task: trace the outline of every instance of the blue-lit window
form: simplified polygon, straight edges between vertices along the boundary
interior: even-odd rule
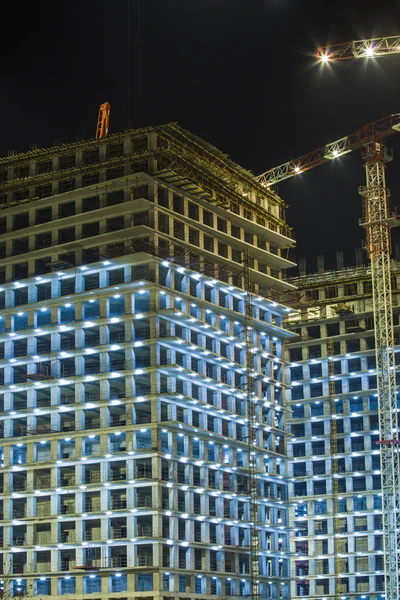
[[[59,310],[59,321],[62,325],[63,324],[75,321],[75,306],[71,304],[66,304],[68,305],[61,306]]]
[[[43,308],[35,312],[36,320],[36,326],[38,327],[49,326],[51,323],[51,311],[49,308],[43,307]]]
[[[92,301],[88,301],[83,303],[82,306],[82,318],[85,319],[92,319],[99,318],[100,316],[100,305],[99,301],[93,299]]]
[[[313,402],[315,403],[311,403],[310,408],[311,412],[311,416],[322,416],[324,413],[324,406],[322,402]]]
[[[363,497],[355,497],[353,500],[353,506],[355,511],[362,511],[367,509],[367,500],[366,496],[361,496]]]
[[[27,329],[28,325],[28,315],[26,312],[22,313],[21,313],[14,316],[14,329],[15,331]]]
[[[325,500],[315,500],[313,503],[313,509],[314,515],[322,515],[327,514],[327,501]]]
[[[318,397],[322,396],[323,392],[322,383],[311,383],[310,386],[310,397]]]
[[[44,579],[36,580],[35,583],[35,596],[48,595],[52,594],[51,593],[51,582],[50,578],[42,578]]]
[[[296,404],[292,405],[292,419],[302,419],[304,416],[304,404],[299,405],[301,406],[296,406]]]
[[[59,579],[59,591],[60,595],[73,594],[77,593],[76,592],[76,582],[75,577],[71,577],[67,578],[63,578]]]
[[[136,590],[139,591],[152,591],[153,589],[153,574],[139,574],[137,575],[136,576]]]
[[[294,495],[297,496],[306,496],[307,494],[307,483],[305,482],[296,482],[294,485]]]
[[[308,508],[306,503],[302,502],[301,504],[297,504],[295,508],[295,516],[298,517],[307,516],[308,512]]]
[[[366,457],[363,456],[359,457],[353,457],[352,460],[352,468],[353,472],[362,471],[366,470],[365,469],[365,458]]]
[[[84,592],[89,593],[87,594],[94,593],[100,593],[101,591],[101,580],[100,576],[92,575],[84,578]]]
[[[314,481],[314,495],[317,496],[326,494],[326,481],[324,480],[322,481]]]

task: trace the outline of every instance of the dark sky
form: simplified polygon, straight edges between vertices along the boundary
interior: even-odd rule
[[[400,1],[340,0],[170,0],[44,0],[29,3],[13,0],[2,19],[0,41],[2,65],[0,96],[1,119],[0,154],[6,154],[9,148],[25,151],[33,144],[48,146],[55,140],[73,141],[79,136],[94,136],[98,106],[107,99],[111,104],[111,133],[132,127],[176,121],[229,154],[233,160],[257,174],[350,133],[367,123],[400,110],[400,56],[342,63],[321,70],[312,56],[317,45],[400,33]],[[325,254],[327,267],[334,266],[335,250],[345,250],[345,264],[354,264],[354,248],[361,245],[362,233],[357,224],[362,205],[356,189],[365,182],[360,153],[356,153],[280,184],[278,192],[289,205],[288,222],[294,227],[298,244],[297,257],[307,256],[310,271],[315,269],[314,255]],[[392,136],[387,144],[395,150],[395,160],[388,168],[388,185],[392,190],[392,204],[400,203],[400,136]]]

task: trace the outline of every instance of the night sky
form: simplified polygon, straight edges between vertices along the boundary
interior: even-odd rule
[[[357,39],[400,34],[400,1],[304,0],[44,0],[31,3],[14,0],[2,18],[0,41],[2,64],[0,95],[1,119],[0,156],[10,149],[29,150],[31,144],[47,146],[61,139],[66,142],[94,135],[99,104],[107,100],[111,103],[111,132],[175,121],[226,152],[235,161],[257,174],[345,135],[370,122],[400,110],[400,56],[343,62],[321,68],[312,55],[317,46]],[[365,182],[360,153],[355,153],[280,184],[277,191],[289,205],[287,216],[297,238],[297,257],[307,257],[309,271],[315,271],[315,255],[326,254],[326,267],[333,268],[337,249],[345,252],[345,265],[354,264],[354,249],[361,246],[362,232],[357,223],[362,211],[357,187]],[[395,157],[388,170],[388,186],[392,191],[392,206],[400,205],[400,134],[387,139]]]

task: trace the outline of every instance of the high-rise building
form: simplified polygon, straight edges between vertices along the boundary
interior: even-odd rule
[[[281,274],[293,264],[283,254],[293,243],[280,199],[215,148],[173,124],[0,158],[0,385],[1,485],[0,518],[4,597],[123,599],[140,597],[170,599],[247,596],[251,594],[250,537],[256,526],[259,537],[260,590],[263,598],[289,598],[289,515],[285,420],[287,378],[281,343],[294,336],[282,326],[289,310],[274,297],[294,287]],[[257,420],[257,443],[252,449],[258,467],[258,523],[250,522],[248,400],[249,373],[244,329],[246,301],[253,303],[252,388]],[[244,253],[250,249],[253,296],[244,291]]]
[[[290,495],[295,505],[292,569],[293,573],[292,596],[319,599],[337,597],[347,600],[381,600],[384,596],[384,579],[379,431],[371,275],[370,268],[361,266],[337,271],[302,276],[290,281],[300,288],[297,294],[297,313],[291,320],[291,328],[298,336],[287,345],[286,358],[291,364],[291,434],[288,447],[292,480]],[[392,263],[392,279],[395,334],[398,342],[400,329],[400,272],[398,263]],[[400,363],[400,349],[396,347],[396,363]]]

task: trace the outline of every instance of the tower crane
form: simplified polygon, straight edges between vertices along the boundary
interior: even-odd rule
[[[363,40],[359,40],[318,48],[315,55],[323,62],[343,60],[358,58],[366,58],[377,57],[400,53],[400,36],[392,36],[388,37],[375,38]]]
[[[378,403],[379,436],[382,488],[383,550],[384,554],[386,600],[399,600],[400,594],[400,440],[398,427],[395,364],[391,279],[390,266],[391,242],[390,230],[392,226],[399,224],[396,215],[389,212],[388,193],[385,180],[385,164],[391,159],[386,150],[384,138],[400,130],[400,112],[381,119],[363,127],[352,134],[266,172],[259,176],[260,183],[268,186],[298,174],[357,149],[364,148],[363,155],[366,173],[366,185],[360,188],[360,193],[364,198],[364,215],[359,224],[366,229],[367,250],[371,261]]]
[[[98,119],[96,130],[96,139],[100,139],[108,136],[110,112],[110,102],[106,102],[101,104],[99,108]]]

